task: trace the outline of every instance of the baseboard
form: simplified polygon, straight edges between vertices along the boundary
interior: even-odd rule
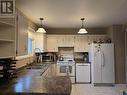
[[[97,86],[115,86],[115,84],[113,83],[95,83],[92,85]]]

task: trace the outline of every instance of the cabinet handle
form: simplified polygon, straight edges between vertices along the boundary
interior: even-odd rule
[[[76,65],[79,66],[89,66],[87,65]]]

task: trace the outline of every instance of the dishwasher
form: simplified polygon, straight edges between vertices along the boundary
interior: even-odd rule
[[[90,63],[76,63],[76,83],[90,83],[90,79],[91,81],[90,76]]]

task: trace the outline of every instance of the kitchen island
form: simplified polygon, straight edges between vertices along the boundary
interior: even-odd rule
[[[71,91],[71,81],[69,77],[70,76],[61,76],[57,75],[57,66],[56,64],[52,64],[48,65],[48,67],[44,70],[46,71],[42,70],[45,68],[40,68],[42,67],[40,66],[44,64],[38,64],[39,65],[35,66],[37,68],[25,68],[19,71],[18,74],[18,78],[16,78],[1,86],[0,87],[0,95],[70,95]]]

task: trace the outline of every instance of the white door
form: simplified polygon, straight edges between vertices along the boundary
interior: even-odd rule
[[[101,44],[102,59],[102,83],[114,83],[115,82],[114,79],[114,45],[112,44]]]
[[[94,59],[92,65],[93,65],[93,69],[92,67],[93,71],[92,69],[93,77],[92,76],[93,80],[92,78],[93,82],[94,83],[101,83],[102,82],[102,78],[101,65],[101,55],[100,51],[96,51],[95,53],[94,51]]]

